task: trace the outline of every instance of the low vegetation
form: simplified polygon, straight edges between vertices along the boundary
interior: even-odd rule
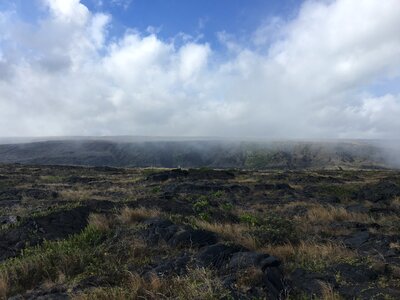
[[[5,250],[0,253],[0,300],[15,296],[34,299],[43,296],[71,299],[350,299],[398,299],[400,295],[400,235],[400,174],[396,171],[267,171],[261,172],[243,171],[143,169],[111,169],[64,167],[36,167],[9,165],[0,167],[0,248]]]

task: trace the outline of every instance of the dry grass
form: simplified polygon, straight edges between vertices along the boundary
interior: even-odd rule
[[[168,278],[161,278],[155,275],[153,275],[150,279],[146,281],[142,279],[137,275],[132,275],[132,286],[134,290],[136,290],[139,295],[142,294],[147,299],[214,299],[220,298],[227,295],[229,293],[223,287],[222,283],[217,278],[213,276],[212,272],[206,269],[191,269],[186,276],[179,276]]]
[[[161,214],[160,210],[155,209],[151,209],[142,207],[136,208],[132,208],[124,207],[119,215],[119,219],[122,223],[127,224],[134,224],[141,221],[151,218],[159,217]]]
[[[9,286],[8,281],[5,275],[1,275],[0,273],[0,299],[6,299],[9,290]]]
[[[64,190],[59,193],[61,198],[65,200],[72,201],[82,201],[89,200],[93,198],[92,191],[90,190],[77,190],[67,189],[69,190]]]
[[[118,287],[115,287],[111,288],[96,288],[92,289],[89,293],[83,294],[78,294],[71,297],[71,299],[76,300],[107,300],[111,299],[116,300],[137,299],[137,298],[132,297],[129,292],[126,289]]]
[[[255,285],[258,285],[262,283],[263,278],[264,274],[260,268],[259,268],[252,267],[247,269],[240,272],[237,276],[238,279],[236,283],[237,287],[243,290],[247,289]]]
[[[392,207],[396,209],[400,209],[400,197],[395,197],[391,202],[391,207]]]
[[[303,201],[292,201],[294,202],[290,202],[276,208],[277,211],[283,211],[283,212],[287,210],[288,209],[300,207],[311,207],[316,204],[314,204],[309,202]]]
[[[149,249],[149,247],[146,243],[146,241],[141,238],[136,238],[131,242],[131,246],[129,247],[130,253],[130,261],[132,262],[136,265],[145,265],[151,261],[151,249]],[[156,249],[162,251],[162,245]]]
[[[376,223],[385,228],[385,233],[390,235],[394,235],[398,234],[400,227],[400,216],[396,215],[382,215],[378,217],[377,218]],[[380,233],[381,228],[380,230],[375,229],[376,233]],[[372,231],[372,229],[369,230]]]
[[[257,249],[257,245],[256,241],[248,232],[248,226],[244,224],[224,223],[211,223],[204,221],[196,220],[195,225],[200,228],[206,230],[216,233],[224,239],[227,240],[232,241],[245,247],[252,250]]]
[[[90,214],[88,220],[88,224],[94,228],[100,231],[106,231],[110,229],[110,221],[105,215],[99,214],[92,214],[94,213]]]
[[[318,205],[319,206],[314,206],[307,211],[306,217],[309,222],[316,223],[327,223],[335,221],[341,222],[344,221],[353,221],[365,223],[372,222],[371,218],[368,214],[364,213],[353,213],[348,211],[342,207],[335,207],[330,205],[326,206],[322,206]]]
[[[296,245],[288,243],[288,244],[264,247],[261,251],[277,257],[283,260],[284,264],[290,268],[291,266],[296,267],[301,267],[314,270],[319,270],[331,264],[341,261],[349,261],[356,257],[356,254],[352,251],[346,248],[344,245],[331,242],[322,244],[311,242],[305,242],[303,241]]]
[[[172,299],[220,299],[228,296],[230,292],[225,289],[220,281],[207,269],[194,269],[188,271],[188,275],[163,278],[153,275],[146,280],[136,273],[132,273],[126,287],[120,288],[98,288],[90,290],[87,294],[77,295],[73,298],[78,300],[95,299]]]
[[[400,243],[390,243],[390,249],[392,249],[400,251]]]
[[[334,289],[330,284],[325,282],[321,282],[322,292],[322,300],[341,300],[342,298],[338,293],[334,291]]]
[[[339,226],[330,226],[334,222],[341,222],[350,221],[364,223],[369,223],[374,222],[374,219],[367,214],[363,213],[352,213],[348,211],[343,207],[325,206],[313,203],[309,203],[308,205],[299,205],[307,208],[306,212],[301,215],[294,216],[293,219],[298,225],[298,230],[303,233],[309,235],[319,235],[323,232],[332,236],[343,235],[351,234],[351,229]],[[297,207],[296,204],[287,204],[291,207]]]

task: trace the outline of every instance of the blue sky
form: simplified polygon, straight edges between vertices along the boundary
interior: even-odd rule
[[[101,6],[98,0],[85,0],[81,2],[94,11],[106,11],[111,13],[115,22],[114,28],[121,33],[125,27],[136,28],[143,32],[150,26],[160,30],[158,35],[162,38],[167,39],[181,32],[191,35],[195,37],[201,34],[204,36],[203,40],[209,42],[214,46],[218,46],[218,42],[215,33],[224,31],[239,36],[247,36],[257,28],[265,19],[278,16],[285,18],[292,18],[302,1],[298,0],[219,0],[143,0],[121,1],[121,5],[117,5],[111,1],[103,1]]]
[[[0,0],[0,136],[92,135],[245,136],[281,139],[286,138],[397,138],[400,128],[400,0],[303,0],[108,0]]]
[[[149,27],[153,27],[158,32],[158,36],[163,39],[169,39],[180,33],[185,33],[209,43],[214,47],[219,48],[220,44],[217,37],[217,32],[224,32],[234,35],[238,38],[244,39],[257,29],[266,20],[276,17],[286,20],[293,18],[303,1],[297,0],[216,0],[116,0],[82,0],[81,2],[93,12],[104,12],[112,15],[113,22],[109,29],[110,37],[123,35],[128,28],[135,28],[144,33]],[[40,0],[0,0],[0,9],[12,8],[16,10],[23,19],[29,21],[36,21],[45,14]]]

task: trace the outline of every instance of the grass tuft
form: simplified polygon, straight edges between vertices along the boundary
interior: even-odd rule
[[[159,210],[155,209],[151,209],[142,207],[136,208],[131,208],[125,207],[121,212],[119,216],[119,219],[122,223],[127,224],[133,224],[151,218],[159,217],[161,213],[160,212]]]
[[[76,296],[75,299],[81,300],[104,299],[181,299],[214,299],[229,298],[230,292],[224,288],[222,282],[215,278],[214,274],[207,269],[192,269],[184,276],[176,276],[163,278],[153,275],[146,279],[135,273],[131,274],[129,282],[125,287],[96,288]]]
[[[352,221],[363,222],[363,223],[367,222],[371,222],[371,218],[368,214],[364,213],[352,213],[348,211],[343,207],[335,207],[330,205],[324,206],[319,205],[313,207],[308,210],[307,214],[307,218],[309,222],[316,223],[327,223],[335,221],[341,222],[342,221]]]
[[[249,232],[249,226],[244,224],[226,223],[211,223],[206,221],[200,220],[195,220],[195,226],[199,227],[199,228],[213,232],[219,235],[224,239],[229,241],[233,241],[249,249],[255,250],[257,247],[257,243],[255,239]]]
[[[321,244],[310,242],[301,241],[301,242],[295,245],[289,243],[282,245],[275,245],[264,247],[261,251],[273,255],[282,259],[285,266],[288,270],[300,267],[312,271],[322,271],[327,267],[333,264],[341,262],[349,262],[355,258],[356,254],[352,251],[346,248],[344,245],[331,242]]]
[[[321,282],[322,290],[322,300],[341,300],[342,298],[334,289],[330,284],[325,282]]]
[[[110,229],[110,221],[105,215],[99,214],[90,214],[89,216],[88,223],[91,227],[102,232],[107,231]]]
[[[102,263],[102,258],[101,254],[94,251],[95,247],[101,243],[105,236],[105,232],[92,226],[88,226],[82,233],[61,241],[45,241],[41,246],[25,249],[20,257],[15,258],[8,260],[0,266],[0,276],[4,290],[11,294],[17,293],[34,287],[47,281],[55,282],[60,279],[60,274],[64,274],[67,279],[81,273],[90,268],[94,268]]]
[[[0,276],[0,299],[6,299],[8,294],[9,288],[8,280],[6,276],[4,274]]]

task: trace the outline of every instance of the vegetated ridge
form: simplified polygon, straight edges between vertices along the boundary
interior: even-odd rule
[[[120,167],[161,167],[172,168],[181,167],[190,168],[199,167],[222,168],[259,169],[310,169],[355,168],[368,169],[396,167],[395,160],[390,159],[384,149],[373,143],[358,141],[316,142],[268,142],[201,140],[169,141],[140,141],[128,142],[124,140],[61,140],[0,145],[0,163],[13,163],[59,165],[109,166]]]

